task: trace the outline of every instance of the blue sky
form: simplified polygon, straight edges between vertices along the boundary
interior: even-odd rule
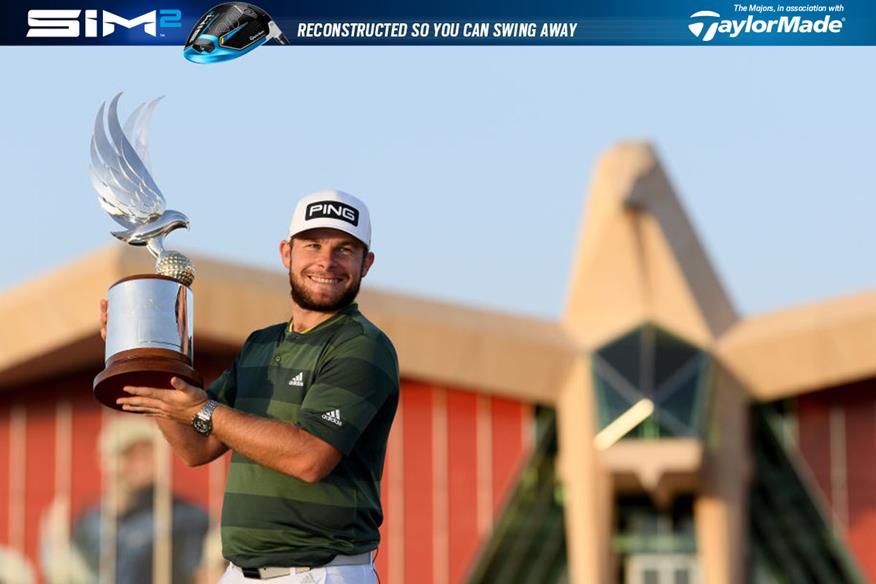
[[[122,118],[139,103],[165,94],[150,125],[153,170],[170,206],[191,216],[193,230],[174,232],[168,247],[280,270],[275,254],[298,196],[324,188],[342,188],[366,200],[371,207],[377,263],[366,281],[372,286],[494,309],[557,319],[565,303],[574,246],[594,165],[601,152],[622,139],[651,140],[740,312],[750,314],[876,288],[876,205],[871,178],[876,159],[876,90],[871,73],[873,48],[711,47],[265,47],[235,61],[207,66],[189,64],[175,47],[3,47],[6,86],[0,111],[0,162],[4,178],[1,291],[104,246],[119,245],[108,233],[116,226],[100,208],[88,179],[88,144],[97,107],[123,89]]]

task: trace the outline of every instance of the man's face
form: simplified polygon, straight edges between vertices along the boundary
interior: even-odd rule
[[[366,253],[363,243],[342,231],[326,228],[307,230],[295,236],[292,241],[281,242],[280,250],[284,265],[288,268],[292,299],[303,309],[319,312],[337,312],[352,303],[358,293],[361,280],[367,273],[374,260],[373,253]]]
[[[155,457],[153,444],[148,441],[141,441],[128,446],[119,457],[117,470],[123,486],[133,491],[149,486],[153,483],[155,472]]]

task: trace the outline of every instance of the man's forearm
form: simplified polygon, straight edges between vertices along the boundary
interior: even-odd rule
[[[325,477],[342,458],[342,453],[329,443],[287,422],[251,415],[224,405],[214,409],[212,417],[212,433],[208,438],[198,434],[191,425],[192,418],[207,401],[208,395],[201,389],[174,378],[176,391],[146,387],[124,387],[128,397],[119,398],[117,402],[125,411],[145,413],[157,417],[162,432],[175,451],[189,465],[205,464],[219,456],[229,448],[261,465],[308,482],[316,482]]]
[[[341,452],[320,439],[292,424],[280,421],[247,414],[221,405],[213,414],[213,436],[236,452],[261,465],[308,482],[319,481],[331,471],[341,458]]]
[[[228,448],[220,441],[212,436],[205,437],[197,433],[191,425],[186,425],[172,420],[161,418],[156,418],[157,425],[176,454],[189,466],[197,466],[208,463],[222,455]]]

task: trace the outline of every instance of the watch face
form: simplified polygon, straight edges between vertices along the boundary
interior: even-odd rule
[[[202,434],[207,435],[209,434],[212,428],[211,420],[205,420],[199,417],[195,417],[193,421],[193,426],[196,431]]]

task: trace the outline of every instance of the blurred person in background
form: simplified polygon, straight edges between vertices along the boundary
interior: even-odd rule
[[[43,574],[50,584],[89,584],[101,581],[102,542],[115,531],[115,584],[151,584],[153,580],[153,559],[155,543],[155,494],[156,442],[160,435],[151,421],[140,417],[127,416],[115,418],[105,425],[98,439],[101,467],[106,479],[113,481],[114,487],[103,493],[104,503],[85,510],[75,522],[68,543],[65,528],[68,505],[56,499],[44,519],[40,561]],[[190,584],[200,563],[209,521],[206,511],[191,503],[173,496],[171,507],[171,583]]]

